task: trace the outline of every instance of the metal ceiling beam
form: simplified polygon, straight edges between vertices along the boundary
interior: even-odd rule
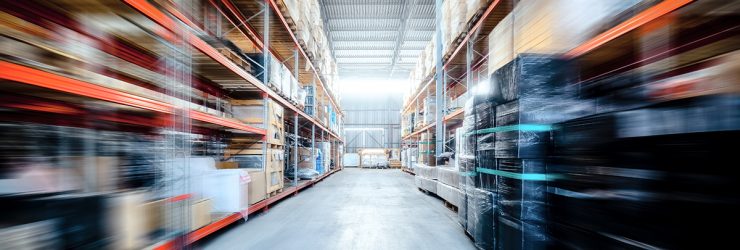
[[[326,9],[320,6],[325,6],[325,1],[323,0],[319,0],[319,5],[320,13],[322,17],[323,24],[323,28],[325,35],[327,38],[328,45],[330,48],[330,52],[333,58],[337,59],[336,58],[334,47],[333,39],[330,32],[331,30],[328,28],[329,24],[328,20],[328,16],[325,10]]]
[[[362,16],[348,16],[344,17],[340,16],[341,17],[333,17],[330,19],[335,20],[351,20],[366,21],[370,20],[377,21],[394,20],[398,20],[399,18],[384,17]],[[422,20],[433,21],[436,19],[432,18],[419,18],[415,17],[410,19],[417,20]]]
[[[391,69],[388,78],[392,77],[394,68],[400,52],[399,48],[401,47],[405,38],[406,29],[407,21],[411,12],[410,9],[414,7],[416,0],[407,0],[402,11],[401,24],[398,31],[398,35],[395,47],[393,56],[391,62]]]

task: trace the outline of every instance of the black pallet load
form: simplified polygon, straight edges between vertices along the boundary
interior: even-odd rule
[[[496,109],[495,128],[490,131],[496,133],[495,143],[496,153],[496,158],[542,158],[549,139],[549,131],[552,124],[574,118],[590,114],[593,109],[593,103],[576,98],[574,86],[568,85],[566,75],[569,69],[565,61],[552,56],[532,54],[521,54],[511,62],[498,69],[491,75],[492,95],[492,100],[497,103]]]
[[[546,161],[538,159],[498,159],[495,173],[497,177],[496,188],[498,198],[496,202],[497,212],[497,227],[496,236],[498,240],[498,249],[540,249],[545,248],[547,243],[546,226],[546,210],[547,202],[546,198],[547,182],[554,178],[546,173]]]
[[[476,146],[475,169],[477,173],[474,185],[475,187],[490,191],[495,191],[496,183],[495,175],[491,175],[479,172],[482,169],[496,169],[495,149],[494,145],[496,136],[496,133],[489,133],[485,131],[487,129],[495,127],[495,103],[491,101],[483,101],[476,105],[474,111],[476,120],[475,127]]]
[[[720,248],[734,243],[734,233],[722,226],[740,223],[739,208],[740,170],[729,166],[736,161],[737,143],[740,138],[740,96],[711,96],[674,101],[630,110],[594,115],[561,123],[553,133],[554,141],[548,171],[561,177],[548,183],[547,199],[549,203],[548,230],[553,248],[591,249],[658,248],[705,249]]]
[[[48,193],[44,194],[1,195],[0,200],[3,205],[4,218],[0,222],[5,225],[21,225],[13,228],[27,227],[34,225],[45,225],[41,227],[34,226],[35,230],[43,230],[50,235],[39,235],[33,238],[27,238],[10,230],[3,232],[10,244],[19,244],[27,246],[33,245],[37,246],[46,245],[40,248],[55,249],[103,249],[110,245],[110,236],[105,229],[106,197],[99,194],[63,194]],[[17,240],[22,240],[27,242],[13,242]]]
[[[496,209],[495,206],[496,193],[474,187],[468,186],[466,190],[467,196],[467,222],[466,232],[473,238],[475,246],[480,249],[494,249],[495,243],[494,232],[494,217]]]
[[[474,170],[475,166],[475,136],[469,134],[474,130],[475,124],[475,117],[473,112],[474,103],[472,97],[464,104],[464,116],[462,126],[455,132],[459,134],[460,139],[459,142],[460,147],[456,150],[458,159],[458,170],[460,177],[458,186],[462,194],[460,198],[460,205],[458,208],[458,221],[465,230],[467,227],[467,187],[474,185],[473,177],[475,174]]]

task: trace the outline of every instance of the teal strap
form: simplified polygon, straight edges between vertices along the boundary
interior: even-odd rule
[[[418,152],[421,154],[434,154],[434,151],[420,151],[422,152]]]
[[[510,172],[506,171],[496,170],[484,168],[477,168],[477,171],[483,173],[495,175],[510,178],[523,180],[534,181],[552,181],[556,179],[561,179],[562,177],[558,175],[548,174],[525,173],[523,174]]]
[[[496,127],[477,130],[469,132],[464,135],[468,136],[474,134],[484,134],[500,132],[517,131],[540,132],[544,132],[552,130],[554,126],[547,124],[519,124],[515,125],[512,125]]]
[[[476,176],[477,174],[477,172],[475,171],[469,171],[465,172],[459,172],[459,175],[464,176]]]
[[[418,144],[435,144],[435,142],[433,141],[422,141],[418,142]]]

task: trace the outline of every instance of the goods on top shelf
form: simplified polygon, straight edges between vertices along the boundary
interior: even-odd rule
[[[280,7],[285,9],[288,15],[286,16],[294,29],[296,38],[311,60],[328,91],[338,103],[339,97],[336,81],[337,73],[337,66],[330,49],[328,40],[323,28],[323,21],[318,0],[284,0],[279,2]]]
[[[579,45],[598,34],[603,26],[609,22],[610,18],[619,14],[640,2],[639,0],[605,0],[601,1],[573,0],[543,1],[535,0],[524,0],[518,2],[514,8],[503,20],[499,22],[489,35],[489,55],[488,72],[492,72],[512,60],[517,54],[524,53],[556,54],[565,52]]]

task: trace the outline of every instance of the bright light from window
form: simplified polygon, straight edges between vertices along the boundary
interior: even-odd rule
[[[338,81],[341,86],[341,92],[344,94],[388,94],[403,93],[408,90],[409,86],[408,80],[404,79],[366,78],[345,78]]]

